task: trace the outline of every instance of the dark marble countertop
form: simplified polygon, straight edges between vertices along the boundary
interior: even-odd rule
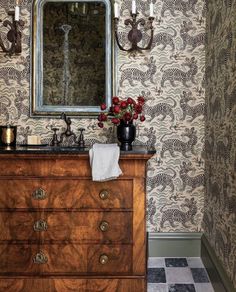
[[[89,150],[91,146],[83,148],[75,147],[77,146],[71,147],[67,147],[59,146],[61,147],[45,146],[28,146],[24,145],[24,146],[19,145],[15,147],[1,147],[0,145],[0,155],[5,154],[88,154]],[[134,145],[132,150],[130,151],[121,151],[121,155],[134,154],[147,154],[151,155],[156,153],[156,149],[148,149],[147,147],[143,146]]]

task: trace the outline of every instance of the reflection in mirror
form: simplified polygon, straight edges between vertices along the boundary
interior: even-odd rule
[[[33,48],[34,52],[33,63],[32,90],[32,115],[54,115],[62,112],[66,112],[70,114],[76,114],[80,113],[81,116],[96,114],[99,110],[99,105],[103,102],[105,97],[109,107],[112,91],[111,93],[112,74],[111,63],[112,59],[111,44],[111,27],[110,4],[109,0],[83,2],[85,1],[70,2],[37,0],[33,9],[38,20],[34,20],[34,41]]]

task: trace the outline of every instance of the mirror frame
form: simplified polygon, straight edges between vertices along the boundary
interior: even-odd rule
[[[38,0],[33,0],[32,7],[31,34],[32,38],[31,49],[31,63],[30,86],[31,95],[30,108],[30,117],[60,117],[61,113],[64,112],[68,115],[80,118],[92,118],[96,117],[100,111],[100,106],[71,106],[49,105],[43,105],[43,8],[45,3],[54,2],[101,2],[105,4],[106,10],[106,21],[105,19],[106,27],[106,47],[105,45],[106,53],[105,59],[106,61],[105,83],[105,93],[107,108],[111,107],[111,100],[115,92],[115,71],[114,67],[115,61],[113,29],[112,12],[112,0]]]

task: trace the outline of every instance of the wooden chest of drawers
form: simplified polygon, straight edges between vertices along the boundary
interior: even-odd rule
[[[148,154],[129,154],[121,155],[120,165],[124,174],[119,179],[105,182],[92,182],[88,154],[11,154],[0,154],[0,224],[1,228],[0,237],[0,291],[13,292],[61,292],[88,291],[95,292],[99,291],[110,292],[141,292],[146,291],[146,235],[145,224],[145,171],[146,161],[152,156]]]

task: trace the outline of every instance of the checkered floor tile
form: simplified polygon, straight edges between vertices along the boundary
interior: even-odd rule
[[[149,258],[148,265],[148,292],[215,292],[211,284],[206,270],[200,258]]]

